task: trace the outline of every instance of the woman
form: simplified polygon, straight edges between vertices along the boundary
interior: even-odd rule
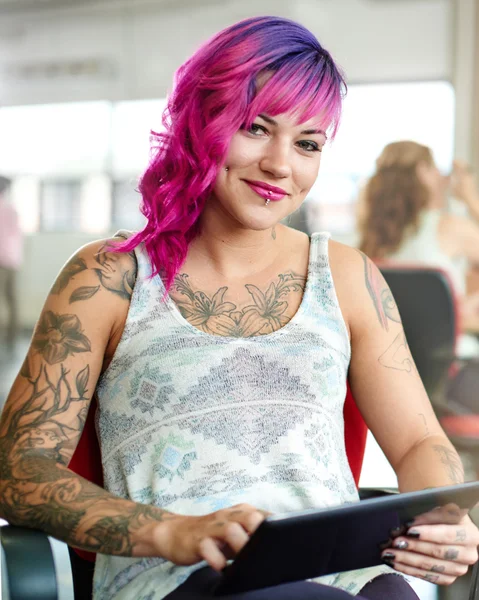
[[[430,148],[411,141],[400,141],[387,145],[377,160],[376,171],[364,189],[360,202],[359,226],[361,235],[360,249],[372,259],[388,259],[412,263],[419,263],[441,267],[449,274],[460,299],[462,324],[465,329],[479,322],[479,294],[466,294],[466,270],[468,263],[479,263],[479,191],[476,187],[473,174],[463,162],[455,161],[451,189],[454,196],[465,203],[472,218],[463,217],[446,212],[446,193],[449,187],[449,178],[442,175],[435,164]],[[478,355],[479,345],[472,336],[463,336],[460,340],[458,351],[461,356]]]
[[[2,444],[1,515],[14,523],[41,528],[77,547],[98,552],[95,579],[95,598],[210,598],[211,580],[263,520],[265,513],[331,505],[358,499],[345,453],[342,416],[347,373],[364,417],[395,468],[403,491],[450,484],[463,480],[461,463],[437,422],[407,350],[397,310],[380,303],[388,288],[366,257],[317,233],[311,238],[278,223],[300,206],[317,176],[322,148],[338,126],[344,81],[334,62],[310,32],[294,22],[270,16],[245,20],[219,33],[180,68],[165,117],[166,133],[158,135],[158,149],[140,185],[147,227],[118,246],[118,239],[85,245],[67,264],[55,282],[37,326],[27,358],[8,399],[1,425]],[[475,561],[479,533],[467,516],[459,527],[420,525],[385,550],[385,567],[276,587],[273,598],[350,598],[344,588],[361,598],[417,598],[406,582],[391,569],[448,585]],[[94,389],[99,403],[98,427],[106,491],[69,472],[67,464],[77,443]],[[238,596],[250,600],[268,597],[265,590]],[[404,415],[399,429],[396,415]]]

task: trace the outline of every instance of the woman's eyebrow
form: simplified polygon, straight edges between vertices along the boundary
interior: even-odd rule
[[[303,135],[308,135],[317,134],[324,135],[326,138],[326,134],[324,130],[318,129],[310,129],[301,131],[302,136]],[[273,119],[263,114],[259,114],[258,117],[259,117],[268,123],[274,126],[278,126],[278,122]]]

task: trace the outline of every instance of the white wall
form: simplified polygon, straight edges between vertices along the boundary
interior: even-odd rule
[[[302,0],[296,4],[298,19],[310,28],[345,70],[348,80],[358,83],[414,80],[451,79],[453,66],[453,8],[450,0],[328,0],[320,2],[316,0]]]
[[[181,8],[182,1],[177,2],[177,8],[163,6],[161,1],[153,5],[133,4],[127,10],[123,7],[97,10],[79,5],[67,10],[0,16],[0,75],[0,104],[24,104],[105,99],[112,100],[163,97],[170,87],[174,71],[200,44],[218,30],[245,17],[267,13],[293,17],[292,3],[285,0],[226,0],[220,4],[204,1]],[[100,70],[98,74],[74,76],[67,74],[47,73],[18,77],[22,67],[48,66],[57,67],[88,60],[97,61]]]
[[[253,15],[273,14],[295,18],[312,29],[345,69],[349,80],[354,82],[452,78],[453,36],[452,4],[447,0],[226,0],[220,3],[210,0],[182,5],[186,0],[176,0],[175,9],[159,0],[153,3],[120,3],[116,9],[97,9],[79,4],[72,8],[59,11],[45,10],[35,13],[0,14],[0,105],[108,99],[112,100],[157,97],[163,96],[170,85],[173,72],[198,45],[216,31],[242,18]],[[68,67],[90,59],[97,62],[98,74],[68,75]]]
[[[30,328],[35,324],[52,284],[61,268],[68,259],[77,249],[101,236],[92,234],[72,233],[65,234],[61,233],[49,234],[43,233],[27,236],[25,241],[23,266],[19,274],[18,283],[19,319],[23,328]]]

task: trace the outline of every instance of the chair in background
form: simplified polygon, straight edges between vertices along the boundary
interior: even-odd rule
[[[458,322],[458,306],[452,284],[447,274],[439,268],[414,266],[390,263],[378,263],[379,267],[395,298],[399,310],[410,349],[419,373],[443,428],[459,452],[469,455],[476,469],[479,462],[479,415],[469,414],[459,406],[448,401],[447,391],[452,379],[460,376],[461,363],[466,362],[456,358],[455,350],[459,331]]]

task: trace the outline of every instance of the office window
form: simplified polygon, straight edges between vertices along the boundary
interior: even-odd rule
[[[44,181],[41,186],[40,219],[40,227],[42,231],[52,232],[81,231],[81,218],[82,214],[81,207],[81,180],[55,180],[53,181]]]
[[[112,188],[112,230],[124,229],[137,231],[143,228],[146,222],[139,209],[141,197],[136,189],[137,185],[137,181],[128,179],[114,182]]]

